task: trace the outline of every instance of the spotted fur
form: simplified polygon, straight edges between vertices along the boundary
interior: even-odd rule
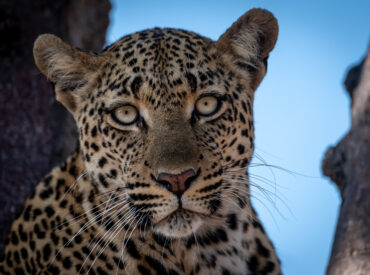
[[[54,84],[57,98],[74,115],[79,131],[80,147],[64,164],[56,168],[39,183],[33,196],[27,201],[20,217],[13,223],[0,272],[7,274],[261,274],[281,274],[280,265],[274,249],[250,203],[247,167],[252,157],[254,146],[253,114],[252,109],[254,92],[266,72],[266,60],[276,41],[278,29],[276,19],[269,11],[254,8],[241,17],[215,42],[192,32],[176,29],[151,29],[125,36],[98,54],[77,50],[52,35],[41,35],[35,43],[34,54],[36,63],[40,70]],[[182,192],[174,191],[168,181],[159,180],[158,174],[178,175],[191,168],[195,175],[183,183]],[[204,116],[194,108],[198,99],[205,95],[217,99],[217,109],[211,114]],[[139,112],[133,124],[125,125],[114,115],[118,107],[132,105]],[[179,180],[180,176],[166,177]]]

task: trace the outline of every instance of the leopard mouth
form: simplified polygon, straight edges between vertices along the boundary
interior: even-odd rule
[[[189,236],[195,232],[203,223],[203,215],[190,211],[182,209],[178,209],[154,225],[154,230],[168,237],[180,238]]]

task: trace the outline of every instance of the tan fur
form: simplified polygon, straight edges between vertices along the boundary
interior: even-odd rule
[[[229,51],[246,59],[253,59],[257,57],[262,59],[267,57],[269,53],[274,47],[277,39],[278,31],[278,26],[276,18],[269,11],[262,9],[251,9],[237,20],[219,39],[224,51]]]
[[[82,92],[66,93],[65,90],[72,86],[77,87],[83,86],[92,79],[94,79],[94,74],[99,68],[104,60],[103,58],[95,56],[79,51],[61,40],[61,39],[51,34],[43,34],[36,39],[33,50],[35,62],[40,71],[47,77],[49,81],[56,84],[55,90],[58,102],[59,101],[72,112],[75,111],[78,97],[84,96]]]
[[[256,75],[253,76],[254,80],[251,84],[254,90],[262,80],[265,73],[262,63],[263,59],[267,58],[269,54],[273,49],[276,43],[278,34],[278,24],[276,19],[269,11],[262,9],[252,9],[238,19],[219,39],[219,46],[222,51],[229,54],[231,59],[231,64],[243,60],[241,61],[257,70]]]

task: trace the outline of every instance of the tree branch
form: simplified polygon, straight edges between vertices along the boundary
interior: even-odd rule
[[[98,51],[104,46],[106,31],[109,21],[109,13],[111,6],[109,0],[66,0],[38,1],[20,0],[14,1],[0,0],[0,172],[0,258],[3,253],[4,243],[12,222],[19,214],[27,197],[31,195],[35,186],[51,168],[61,162],[75,149],[77,142],[77,133],[74,122],[71,116],[54,98],[52,87],[35,67],[32,54],[33,44],[37,36],[43,33],[53,33],[68,41],[75,46],[91,50]]]
[[[326,153],[322,165],[323,173],[334,181],[341,192],[342,200],[331,257],[327,269],[327,275],[360,274],[368,274],[370,267],[370,51],[368,51],[367,56],[361,64],[351,70],[348,75],[345,83],[348,91],[352,98],[351,111],[351,118],[352,122],[351,129],[343,139],[334,147],[330,147]]]

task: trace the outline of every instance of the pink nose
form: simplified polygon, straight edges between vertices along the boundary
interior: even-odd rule
[[[160,173],[157,178],[157,182],[162,185],[167,189],[172,192],[178,195],[180,195],[186,190],[189,188],[192,182],[197,176],[197,175],[194,170],[195,169],[189,169],[179,174],[176,174]]]

